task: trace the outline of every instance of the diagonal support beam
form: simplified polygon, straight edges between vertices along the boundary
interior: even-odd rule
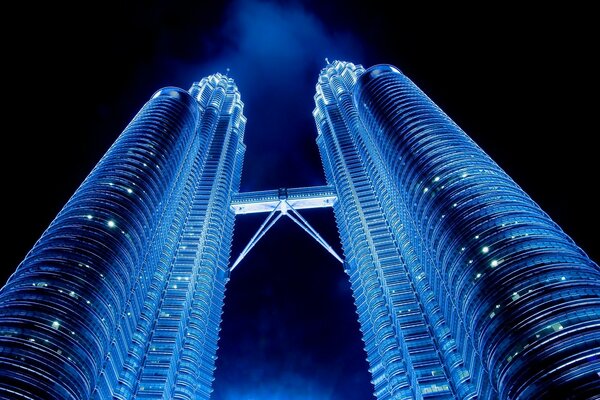
[[[285,201],[288,211],[292,211],[285,214],[304,230],[320,244],[331,254],[340,262],[343,263],[342,259],[335,251],[302,216],[292,207]]]
[[[265,220],[254,235],[233,264],[230,269],[232,272],[234,269],[257,243],[276,222],[280,219],[283,214],[280,211],[277,216],[273,217],[279,210],[280,203],[269,214]]]
[[[237,266],[249,252],[275,223],[284,215],[288,217],[305,231],[340,262],[343,263],[343,260],[335,251],[303,217],[299,213],[287,200],[282,199],[275,206],[261,225],[237,258],[229,270],[233,271]]]

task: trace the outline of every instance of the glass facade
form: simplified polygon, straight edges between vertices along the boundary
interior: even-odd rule
[[[314,115],[319,134],[317,140],[322,157],[328,182],[336,188],[338,200],[333,206],[345,254],[345,267],[351,282],[376,396],[379,399],[409,399],[433,397],[438,399],[469,398],[474,394],[473,385],[468,382],[469,375],[464,367],[453,340],[433,297],[431,288],[421,276],[423,272],[398,211],[391,208],[393,198],[386,185],[386,175],[373,166],[380,161],[368,152],[368,144],[359,133],[365,131],[353,102],[352,90],[364,69],[349,63],[334,62],[322,71],[317,86]]]
[[[246,122],[239,91],[231,78],[217,73],[194,83],[189,91],[167,87],[156,92],[90,173],[0,291],[0,399],[210,399],[225,286],[231,273],[229,259],[235,213],[271,212],[333,206],[345,257],[343,264],[351,284],[376,398],[380,399],[588,399],[600,394],[600,269],[458,126],[405,76],[390,64],[368,68],[337,60],[321,70],[316,87],[314,116],[327,186],[238,193],[245,146],[242,141]]]
[[[230,208],[231,195],[238,190],[244,151],[243,138],[245,119],[239,93],[232,79],[217,73],[194,84],[189,92],[176,88],[166,88],[157,92],[132,121],[78,189],[23,261],[0,293],[0,397],[14,399],[52,398],[57,399],[126,399],[137,398],[192,399],[209,398],[214,367],[225,284],[229,277],[228,262],[234,216]]]
[[[322,70],[317,86],[315,117],[319,134],[318,141],[328,182],[338,191],[338,203],[334,206],[373,380],[377,398],[434,398],[534,399],[553,398],[576,399],[592,398],[600,393],[600,268],[447,116],[399,70],[389,65],[378,65],[366,70],[350,63],[334,62]]]

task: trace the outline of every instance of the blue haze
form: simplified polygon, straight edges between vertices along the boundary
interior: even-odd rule
[[[402,16],[363,6],[356,8],[344,2],[219,2],[150,2],[104,3],[84,12],[59,4],[44,4],[11,13],[21,29],[4,33],[8,39],[26,30],[32,34],[6,43],[7,85],[12,101],[6,116],[14,133],[9,149],[20,161],[3,160],[8,214],[5,221],[12,231],[3,246],[6,255],[3,273],[6,278],[115,138],[154,91],[169,84],[186,88],[200,77],[229,68],[241,91],[249,121],[246,132],[247,151],[241,186],[246,190],[324,182],[314,138],[316,134],[310,114],[316,78],[326,56],[371,65],[381,61],[398,65],[509,172],[593,258],[596,251],[594,230],[598,223],[597,213],[588,213],[596,204],[583,188],[594,182],[598,167],[594,160],[592,105],[581,96],[598,87],[597,64],[586,49],[595,35],[585,10],[567,8],[515,12],[508,7],[496,10],[493,17],[466,18],[459,10],[405,10]],[[268,391],[288,394],[296,388],[307,388],[298,395],[319,391],[328,398],[362,399],[369,386],[347,280],[336,263],[292,224],[283,224],[267,236],[238,270],[228,287],[216,386],[219,398],[238,398]],[[306,213],[335,246],[338,240],[330,211]],[[233,256],[262,218],[238,220]],[[323,311],[320,331],[304,335],[298,331],[307,325],[303,319],[317,310]],[[349,349],[331,326],[343,322],[357,349]],[[342,364],[349,369],[334,391],[329,367]],[[276,42],[265,34],[276,24],[281,37]],[[283,323],[285,309],[298,311]],[[260,277],[273,272],[273,280],[265,283]],[[304,55],[298,65],[283,64]],[[566,132],[566,140],[553,139]],[[335,353],[327,345],[339,345]]]

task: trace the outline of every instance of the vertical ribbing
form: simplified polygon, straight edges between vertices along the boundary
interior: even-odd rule
[[[110,348],[114,346],[121,355],[126,353],[152,275],[157,263],[156,257],[172,219],[170,210],[178,199],[178,193],[174,192],[187,148],[193,136],[198,114],[194,101],[184,90],[169,88],[158,92],[142,109],[78,189],[30,252],[0,294],[0,393],[10,398],[87,399],[98,381],[98,376]]]
[[[407,78],[392,66],[374,66],[363,74],[354,89],[354,96],[360,117],[367,129],[363,133],[365,142],[373,143],[370,151],[378,154],[382,162],[376,167],[389,176],[396,193],[395,206],[412,224],[413,241],[420,242],[420,257],[432,288],[473,376],[487,375],[502,399],[514,399],[587,397],[600,391],[600,381],[596,373],[600,368],[600,270],[520,188],[457,126]],[[480,387],[480,392],[485,399],[488,394]]]
[[[462,360],[452,348],[453,342],[429,288],[421,277],[420,265],[413,255],[414,247],[404,239],[407,235],[399,214],[390,208],[391,196],[385,185],[385,178],[376,167],[377,161],[367,150],[368,143],[364,142],[360,133],[364,128],[359,120],[352,98],[352,88],[357,79],[364,71],[362,67],[336,61],[322,71],[317,86],[316,107],[313,113],[319,134],[317,141],[320,149],[328,182],[335,187],[338,197],[334,210],[346,258],[345,266],[350,278],[377,399],[409,399],[433,396],[440,399],[469,398],[475,389],[467,383],[468,373],[462,367]]]

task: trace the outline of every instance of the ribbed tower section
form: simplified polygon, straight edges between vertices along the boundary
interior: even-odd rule
[[[600,269],[470,138],[400,71],[390,65],[377,65],[365,71],[353,87],[353,106],[365,128],[358,132],[372,163],[370,167],[383,177],[389,200],[383,207],[398,213],[408,235],[406,243],[415,249],[415,265],[421,265],[419,270],[409,269],[408,274],[427,283],[463,359],[480,398],[523,399],[595,399],[600,389]],[[335,160],[327,160],[326,165],[338,167]],[[485,382],[489,379],[492,390],[486,389]]]
[[[193,85],[189,92],[176,88],[166,88],[157,92],[132,121],[63,208],[0,292],[0,397],[14,399],[83,399],[98,398],[208,399],[210,392],[225,285],[229,275],[227,267],[234,217],[229,208],[230,195],[238,189],[244,150],[243,139],[245,119],[239,93],[231,78],[216,74]]]
[[[393,195],[385,185],[386,177],[376,166],[379,161],[368,152],[369,143],[363,140],[364,130],[352,98],[352,90],[357,80],[364,72],[363,67],[349,63],[335,61],[322,71],[316,88],[314,116],[318,131],[317,141],[321,154],[328,183],[336,188],[338,200],[333,206],[346,259],[345,267],[350,279],[376,396],[379,400],[388,399],[422,399],[426,398],[447,399],[474,397],[474,390],[452,337],[423,274],[422,268],[415,254],[416,250],[397,211],[392,207]]]

